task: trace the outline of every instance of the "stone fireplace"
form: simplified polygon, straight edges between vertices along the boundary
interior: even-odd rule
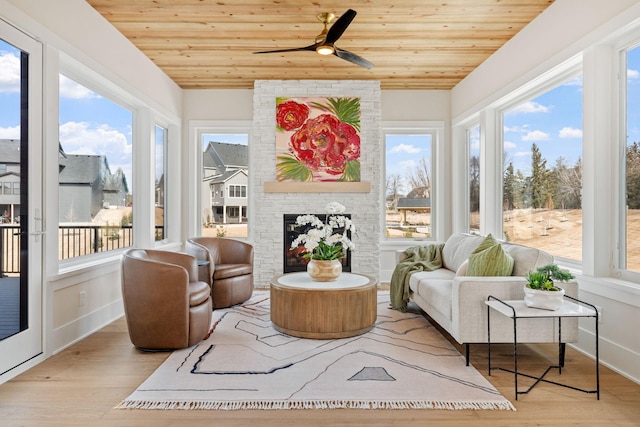
[[[294,268],[305,270],[307,266],[293,265],[285,268],[284,241],[286,237],[282,227],[283,215],[298,212],[326,212],[327,202],[338,202],[346,207],[357,230],[352,237],[356,250],[349,253],[349,267],[352,272],[377,276],[380,269],[380,255],[379,246],[383,216],[383,150],[381,131],[381,113],[380,86],[378,81],[332,80],[313,81],[259,80],[255,82],[253,105],[253,129],[250,144],[250,189],[256,202],[249,209],[253,232],[251,238],[255,250],[254,273],[256,287],[267,287],[272,278]],[[356,97],[360,99],[361,183],[371,183],[366,189],[354,189],[338,184],[328,189],[313,187],[277,192],[266,191],[267,184],[276,180],[276,101],[277,97]]]
[[[299,214],[283,214],[283,228],[284,232],[283,239],[283,273],[306,271],[308,260],[302,256],[306,253],[304,247],[301,245],[293,249],[291,247],[292,242],[297,238],[299,234],[306,232],[308,228],[294,225]],[[342,260],[342,272],[351,272],[351,253],[349,250],[346,256]],[[326,220],[326,214],[315,214],[322,221]],[[347,217],[351,219],[351,214],[342,214]],[[348,235],[351,238],[350,232]]]

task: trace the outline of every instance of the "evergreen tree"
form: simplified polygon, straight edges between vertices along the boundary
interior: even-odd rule
[[[628,146],[627,145],[626,156],[626,171],[627,203],[628,209],[640,209],[640,146],[638,142],[635,142]]]
[[[469,163],[470,167],[470,212],[478,212],[480,207],[480,161],[478,156],[472,156]]]
[[[542,156],[537,145],[533,142],[532,147],[532,167],[531,186],[532,206],[534,209],[544,207],[549,198],[550,192],[548,187],[550,183],[549,176],[546,166],[547,161]]]
[[[509,162],[509,164],[506,169],[504,178],[503,187],[503,202],[506,210],[513,210],[515,206],[515,199],[517,191],[517,187],[516,176],[515,177],[513,162]]]

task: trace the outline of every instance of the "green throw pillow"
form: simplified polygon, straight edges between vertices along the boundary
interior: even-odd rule
[[[466,276],[510,276],[513,270],[514,260],[509,254],[505,252],[500,244],[489,234],[486,238],[472,253],[469,257]]]

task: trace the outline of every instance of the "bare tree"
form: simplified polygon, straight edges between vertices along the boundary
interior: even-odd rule
[[[396,174],[391,175],[387,176],[386,185],[386,192],[387,200],[391,201],[393,209],[397,204],[397,200],[401,197],[400,191],[402,183],[400,175]]]
[[[413,171],[409,173],[407,179],[411,190],[410,194],[414,197],[422,197],[426,198],[430,197],[431,190],[430,173],[426,158],[422,157]]]

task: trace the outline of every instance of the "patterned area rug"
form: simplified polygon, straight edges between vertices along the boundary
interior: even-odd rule
[[[475,368],[465,365],[464,357],[419,313],[401,313],[389,308],[389,292],[378,293],[378,312],[376,324],[370,332],[356,337],[332,340],[302,339],[285,335],[274,330],[270,321],[268,292],[255,292],[253,298],[243,305],[214,311],[213,332],[208,339],[193,347],[174,352],[141,386],[117,407],[133,409],[218,409],[222,410],[267,409],[363,408],[368,409],[516,409]]]

